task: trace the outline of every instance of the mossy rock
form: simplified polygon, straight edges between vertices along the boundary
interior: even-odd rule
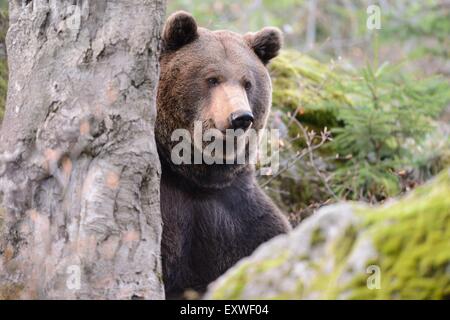
[[[274,108],[280,109],[291,114],[295,113],[298,120],[316,129],[328,128],[336,126],[338,121],[336,115],[336,106],[344,103],[351,104],[350,100],[346,96],[341,90],[339,85],[342,80],[346,76],[344,71],[339,70],[339,77],[335,69],[335,63],[324,64],[308,56],[296,51],[288,50],[283,52],[270,64],[270,70],[273,81],[273,102]]]
[[[428,184],[418,188],[403,198],[375,207],[354,203],[342,203],[322,208],[288,235],[280,236],[263,245],[249,258],[244,259],[210,286],[206,298],[213,299],[450,299],[450,167]]]

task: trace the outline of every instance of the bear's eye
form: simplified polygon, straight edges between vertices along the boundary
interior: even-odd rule
[[[250,81],[246,81],[245,80],[244,87],[246,91],[250,91],[252,88],[252,83]]]
[[[208,84],[210,87],[214,87],[220,84],[218,83],[220,82],[218,78],[216,77],[210,77],[212,78],[207,79]]]

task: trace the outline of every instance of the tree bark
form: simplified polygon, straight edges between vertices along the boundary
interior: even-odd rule
[[[160,167],[154,139],[155,102],[159,69],[158,60],[161,29],[165,12],[165,0],[77,0],[10,0],[10,27],[7,38],[10,73],[7,107],[0,138],[0,185],[5,213],[0,250],[0,298],[63,299],[164,299],[160,259],[161,219],[159,205],[159,187]]]

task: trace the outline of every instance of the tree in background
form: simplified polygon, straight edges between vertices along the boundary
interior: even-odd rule
[[[405,0],[385,0],[375,3],[370,0],[283,0],[279,1],[267,0],[168,0],[168,12],[182,9],[192,12],[201,24],[212,29],[224,28],[242,32],[259,29],[267,25],[277,26],[284,31],[287,47],[295,49],[322,59],[336,58],[340,56],[355,66],[364,66],[368,59],[373,59],[372,34],[366,27],[368,5],[379,4],[381,9],[382,26],[378,32],[380,40],[380,60],[400,61],[408,58],[423,59],[427,60],[427,65],[418,64],[421,71],[429,71],[431,58],[434,72],[444,72],[448,75],[450,67],[447,62],[450,47],[448,34],[450,33],[450,3],[445,0],[429,0],[425,1]],[[447,58],[446,60],[437,57]]]

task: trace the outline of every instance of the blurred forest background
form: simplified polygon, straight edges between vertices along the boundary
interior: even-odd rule
[[[280,171],[273,176],[259,178],[266,191],[289,216],[294,226],[320,206],[342,199],[359,200],[376,203],[398,195],[428,180],[450,164],[450,0],[383,0],[377,1],[355,0],[231,0],[227,1],[205,0],[168,0],[168,13],[178,10],[187,10],[195,16],[200,25],[212,29],[228,29],[243,33],[271,25],[279,27],[285,33],[285,47],[281,55],[271,63],[270,69],[274,83],[274,104],[269,126],[280,129],[282,134]],[[3,114],[7,85],[6,52],[4,42],[7,29],[7,0],[0,0],[2,11],[0,18],[0,120]],[[381,30],[368,30],[366,23],[368,16],[367,9],[372,3],[381,7]]]

